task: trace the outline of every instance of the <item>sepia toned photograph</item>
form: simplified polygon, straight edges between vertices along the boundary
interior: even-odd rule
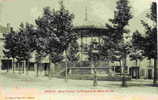
[[[158,68],[157,61],[158,63],[157,54],[157,0],[0,0],[0,100],[78,100],[158,100]]]

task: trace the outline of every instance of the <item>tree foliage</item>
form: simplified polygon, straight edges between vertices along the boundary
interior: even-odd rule
[[[149,59],[154,59],[154,73],[153,84],[156,85],[157,83],[157,13],[156,6],[157,8],[156,2],[153,2],[150,9],[150,13],[147,14],[147,18],[151,20],[152,21],[152,25],[149,25],[151,24],[144,22],[146,21],[141,20],[143,27],[144,25],[145,31],[145,35],[143,36],[137,32],[137,34],[134,34],[133,37],[133,45],[134,43],[135,47],[139,47],[140,50],[143,50],[143,55]]]
[[[132,40],[132,46],[131,50],[130,55],[131,60],[135,60],[136,61],[136,65],[137,65],[137,61],[140,60],[144,59],[143,58],[143,50],[139,49],[143,47],[140,46],[143,44],[144,39],[139,32],[140,31],[136,31],[133,33]]]
[[[153,23],[152,24],[152,25],[149,24],[142,20],[141,21],[145,29],[145,34],[146,35],[142,36],[139,34],[135,34],[135,37],[132,37],[136,40],[134,41],[136,45],[140,47],[140,50],[141,48],[144,52],[143,54],[150,59],[154,59],[155,58],[156,60],[157,56],[157,23],[156,21],[157,17],[156,8],[156,4],[157,3],[153,2],[151,8],[150,7],[151,11],[148,15],[147,13],[147,18],[151,19]]]
[[[114,18],[109,20],[112,24],[112,26],[107,24],[106,25],[106,26],[109,30],[111,33],[110,33],[114,38],[112,39],[118,40],[122,40],[123,36],[124,33],[128,33],[129,31],[129,30],[124,28],[128,25],[129,21],[133,16],[131,14],[130,9],[131,9],[129,5],[129,1],[127,0],[118,0],[117,3],[116,10],[114,12]]]
[[[73,39],[74,35],[72,31],[72,27],[73,27],[72,23],[72,19],[74,18],[73,14],[70,14],[68,10],[65,9],[62,2],[60,4],[60,9],[58,11],[52,10],[51,11],[49,7],[44,8],[44,12],[42,17],[39,18],[35,21],[37,25],[38,31],[39,31],[38,34],[39,37],[37,41],[40,43],[42,43],[37,46],[38,48],[39,46],[40,50],[44,50],[42,52],[46,53],[51,55],[52,62],[55,62],[60,60],[64,57],[61,57],[61,55],[67,48],[72,39]]]
[[[129,33],[129,30],[125,27],[128,25],[129,21],[132,17],[132,14],[131,14],[128,0],[118,0],[117,3],[116,10],[114,12],[114,18],[109,20],[111,23],[112,24],[106,24],[106,30],[107,28],[108,32],[106,32],[106,37],[109,37],[107,38],[103,38],[104,42],[105,40],[103,47],[103,53],[113,55],[113,57],[111,58],[116,59],[118,57],[120,60],[124,54],[130,52],[126,50],[130,50],[129,49],[130,44],[129,43],[125,43],[124,38],[124,33]],[[109,48],[106,48],[107,47]]]
[[[122,60],[123,61],[123,65],[122,69],[123,73],[126,71],[125,70],[126,65],[127,67],[126,63],[127,55],[128,55],[130,50],[131,44],[127,42],[125,42],[124,34],[127,33],[129,33],[129,30],[127,28],[129,21],[133,16],[132,15],[130,11],[129,1],[127,0],[118,0],[117,3],[116,10],[114,12],[114,18],[109,20],[111,22],[111,26],[110,24],[106,24],[106,28],[107,28],[109,32],[108,31],[108,36],[113,39],[111,40],[114,41],[110,43],[114,49],[114,51],[111,50],[110,53],[114,55],[112,56],[116,58],[118,56],[119,56],[119,60]],[[123,74],[122,82],[122,86],[126,86],[125,78]],[[105,49],[105,51],[107,50],[109,49]],[[105,42],[106,44],[106,41]]]
[[[29,28],[25,27],[23,23],[21,23],[18,31],[15,32],[12,27],[11,30],[8,34],[5,34],[5,44],[4,48],[5,48],[4,52],[7,57],[10,57],[15,58],[19,61],[25,60],[30,58],[30,51],[31,53],[30,49],[31,51],[30,47],[31,49],[29,42],[30,41],[28,35],[29,37],[28,31],[27,29]]]
[[[11,58],[9,57],[15,58],[16,56],[16,48],[17,50],[16,45],[17,45],[16,42],[17,38],[16,34],[18,34],[12,29],[14,28],[11,28],[9,33],[4,34],[5,40],[5,44],[4,42],[5,46],[4,44],[4,50],[3,51],[6,57]]]

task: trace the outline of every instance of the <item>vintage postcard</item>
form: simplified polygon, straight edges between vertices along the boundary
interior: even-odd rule
[[[158,82],[157,37],[157,0],[0,0],[0,100],[158,100]]]

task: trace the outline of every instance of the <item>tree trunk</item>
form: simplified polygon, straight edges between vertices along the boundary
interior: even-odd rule
[[[24,61],[27,63],[25,63],[26,71],[27,76],[28,74],[28,67],[29,67],[28,63],[29,65],[28,60]]]
[[[122,75],[123,72],[122,67],[121,60],[119,60],[121,70],[120,74]]]
[[[48,78],[51,79],[51,69],[52,65],[51,60],[51,55],[49,55],[49,61],[48,74]]]
[[[48,76],[50,80],[52,77],[52,67],[53,67],[51,62],[49,62],[49,70],[48,68],[49,72],[48,70],[49,74],[48,72],[49,75]]]
[[[21,74],[20,62],[18,60],[17,66],[18,64],[19,74]]]
[[[123,58],[123,70],[122,83],[122,87],[127,87],[127,84],[125,74],[125,70],[127,57],[126,54]]]
[[[94,87],[97,86],[97,74],[96,69],[96,65],[92,63],[94,65],[91,65],[95,67],[93,68],[94,74],[94,78],[93,85]]]
[[[55,64],[52,63],[51,55],[49,55],[49,62],[48,75],[49,79],[51,79],[54,73],[55,68]]]
[[[7,68],[7,72],[9,72],[9,62],[8,64],[9,58],[6,64]]]
[[[15,71],[15,59],[13,57],[12,68],[14,74]]]
[[[49,64],[48,66],[46,65],[45,64],[44,71],[44,75],[47,76],[49,72],[48,73],[49,69]]]
[[[42,62],[40,62],[38,67],[39,73],[40,76],[41,74],[41,72]]]
[[[136,61],[136,68],[138,65],[138,60],[136,58],[135,63]]]
[[[38,78],[39,74],[39,62],[37,62],[36,67],[36,75]]]
[[[49,66],[47,67],[48,73],[48,77],[50,80],[51,76],[50,69],[51,64],[49,62]]]
[[[23,73],[22,71],[23,75],[25,71],[25,62],[22,62],[22,69]]]
[[[7,71],[8,73],[8,68],[9,64],[7,62]]]
[[[70,65],[68,74],[71,74],[72,73],[72,69]],[[72,67],[75,67],[75,62],[71,62]]]
[[[157,75],[158,77],[157,72],[157,59],[155,57],[154,62],[154,75],[153,82],[153,86],[157,86]]]
[[[66,60],[65,73],[65,82],[69,81],[68,80],[68,60],[67,55],[67,51],[65,51],[66,53]]]
[[[136,69],[136,78],[137,80],[139,78],[138,74],[139,72],[137,71],[140,71]],[[136,58],[135,62],[136,60],[136,67],[138,67],[138,60]]]
[[[65,74],[65,82],[69,81],[68,80],[68,70],[67,61],[66,61]]]

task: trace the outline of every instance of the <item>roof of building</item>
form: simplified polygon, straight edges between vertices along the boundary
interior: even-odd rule
[[[81,26],[76,26],[73,28],[73,32],[74,31],[78,33],[83,37],[87,37],[100,36],[105,35],[107,31],[108,30],[104,28],[106,27],[92,25],[83,25]]]

